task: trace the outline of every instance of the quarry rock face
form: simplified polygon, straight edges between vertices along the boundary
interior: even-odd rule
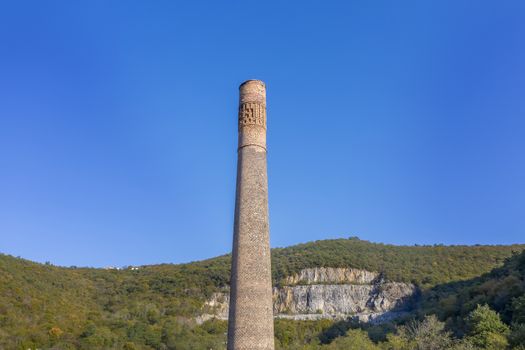
[[[332,283],[337,284],[341,283],[362,284],[370,284],[379,277],[378,273],[358,269],[348,268],[330,268],[321,267],[317,268],[310,268],[301,270],[299,274],[293,275],[286,278],[284,284],[287,285],[305,284],[326,283]]]
[[[417,293],[417,286],[407,283],[385,281],[379,273],[349,268],[315,268],[303,270],[299,273],[285,279],[285,283],[290,284],[273,288],[273,311],[275,317],[298,320],[313,320],[325,318],[332,319],[342,319],[353,318],[362,322],[382,323],[405,314],[410,310],[410,304],[414,299]],[[207,314],[202,316],[202,320],[214,317],[227,320],[229,302],[228,293],[216,293],[207,301],[205,306]]]
[[[318,314],[341,315],[351,315],[360,313],[383,312],[389,311],[402,304],[405,298],[413,294],[415,289],[412,286],[402,283],[391,282],[382,284],[381,286],[371,285],[320,285],[286,286],[274,289],[274,314]]]

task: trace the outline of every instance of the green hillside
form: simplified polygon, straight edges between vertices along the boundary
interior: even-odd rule
[[[468,329],[464,322],[467,315],[479,305],[486,305],[499,313],[503,321],[508,324],[519,323],[525,323],[525,253],[515,255],[508,259],[502,267],[496,268],[489,273],[467,281],[453,282],[437,286],[424,292],[421,308],[422,313],[435,314],[448,323],[449,328],[454,330],[456,334],[463,335]]]
[[[504,264],[481,276],[469,280],[442,284],[423,291],[421,303],[410,318],[398,321],[397,324],[387,324],[378,326],[358,325],[346,321],[337,322],[316,333],[317,337],[305,340],[305,335],[315,327],[319,328],[320,324],[309,324],[306,332],[300,330],[305,325],[287,324],[281,327],[290,331],[291,337],[289,349],[329,349],[412,350],[430,349],[435,350],[465,350],[476,349],[499,350],[525,350],[525,252],[509,257]]]
[[[177,265],[167,264],[141,267],[137,269],[110,270],[83,268],[67,268],[40,264],[0,254],[0,349],[171,349],[224,349],[225,322],[211,321],[197,327],[192,319],[201,312],[203,301],[214,292],[228,284],[230,256],[223,256],[203,261]],[[291,247],[274,249],[272,255],[274,282],[278,283],[285,277],[307,267],[352,267],[383,272],[388,279],[415,283],[439,296],[439,303],[445,297],[439,286],[450,282],[465,281],[481,275],[502,264],[506,258],[525,249],[525,245],[499,246],[397,246],[371,243],[354,238],[312,242]],[[429,297],[426,308],[430,310],[435,306]],[[276,331],[291,325],[282,321]],[[328,328],[327,322],[314,327]]]

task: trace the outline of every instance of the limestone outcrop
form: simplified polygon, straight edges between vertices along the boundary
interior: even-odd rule
[[[322,283],[339,284],[347,283],[352,284],[370,284],[379,277],[378,273],[358,269],[348,268],[332,268],[320,267],[318,268],[310,268],[301,270],[300,273],[285,278],[284,283],[286,285],[309,284],[324,284]]]
[[[275,317],[299,320],[309,320],[325,318],[338,319],[354,318],[364,322],[371,322],[378,323],[390,320],[406,313],[410,309],[410,305],[417,294],[417,287],[408,283],[385,281],[379,273],[349,268],[322,268],[304,269],[297,274],[286,278],[282,286],[273,288],[273,308]],[[224,292],[216,293],[206,303],[202,320],[214,317],[227,320],[229,299],[227,291]]]

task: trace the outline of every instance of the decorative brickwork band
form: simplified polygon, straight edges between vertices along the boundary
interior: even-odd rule
[[[241,149],[246,147],[257,148],[257,152],[266,152],[266,90],[263,82],[256,80],[250,80],[240,85],[240,90],[238,116],[238,125],[239,137],[238,148]]]
[[[261,126],[266,129],[266,110],[265,106],[258,103],[249,102],[243,103],[239,105],[239,130],[244,127],[250,125],[256,125]]]

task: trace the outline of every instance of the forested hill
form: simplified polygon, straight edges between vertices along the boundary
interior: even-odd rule
[[[203,261],[176,265],[168,264],[121,269],[68,268],[36,263],[6,255],[0,255],[0,349],[48,348],[53,344],[61,349],[98,348],[122,348],[125,344],[130,349],[159,349],[170,341],[170,334],[180,334],[182,318],[190,321],[200,313],[203,301],[214,292],[228,284],[230,256],[223,256]],[[503,261],[514,253],[525,249],[525,245],[497,246],[397,246],[372,243],[355,238],[319,241],[272,250],[273,280],[277,285],[283,278],[308,267],[351,267],[381,272],[390,280],[414,282],[427,291],[437,285],[474,278],[502,265]]]
[[[525,344],[525,252],[508,259],[502,267],[495,268],[490,272],[478,277],[465,281],[442,284],[425,291],[421,307],[421,311],[427,314],[436,314],[441,319],[446,322],[455,333],[461,335],[467,330],[465,323],[466,316],[479,305],[487,305],[500,314],[502,320],[508,324],[522,324],[522,340]]]
[[[368,242],[354,237],[347,239],[327,240],[317,241],[284,248],[272,249],[272,265],[274,272],[274,279],[277,283],[284,277],[297,272],[306,267],[350,267],[385,273],[386,278],[395,281],[411,282],[424,287],[428,287],[452,281],[468,279],[490,270],[495,266],[502,264],[504,260],[514,252],[520,252],[525,248],[525,244],[488,246],[477,245],[473,246],[458,245],[454,246],[435,245],[429,246],[399,246]]]

